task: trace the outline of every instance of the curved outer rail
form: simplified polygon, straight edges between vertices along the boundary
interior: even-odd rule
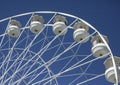
[[[94,27],[90,24],[84,20],[80,18],[73,15],[61,12],[49,11],[34,11],[36,12],[32,12],[24,13],[20,14],[6,18],[0,20],[0,23],[4,21],[9,20],[9,19],[23,16],[33,14],[33,13],[40,14],[55,14],[55,13],[69,17],[77,19],[85,23],[86,24],[95,31],[96,31],[103,41],[109,50],[110,52],[110,57],[112,58],[113,66],[115,71],[115,75],[116,81],[115,85],[118,85],[118,80],[117,69],[114,57],[112,52],[109,46],[105,40],[102,36],[100,32]],[[1,34],[0,36],[4,35],[5,34]],[[72,28],[71,26],[70,28]],[[51,26],[51,25],[50,24],[50,26]]]

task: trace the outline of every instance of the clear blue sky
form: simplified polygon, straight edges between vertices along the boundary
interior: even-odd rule
[[[108,36],[110,42],[110,46],[114,55],[120,56],[120,45],[119,47],[120,41],[120,0],[1,0],[0,3],[0,19],[2,19],[10,16],[27,12],[34,11],[58,11],[68,13],[79,17],[90,23],[92,25],[101,33]],[[103,85],[105,85],[104,82]]]

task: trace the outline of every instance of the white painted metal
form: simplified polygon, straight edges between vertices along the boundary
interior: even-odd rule
[[[44,26],[45,25],[40,22],[36,21],[32,21],[30,25],[30,28],[31,32],[35,33],[36,34],[37,34],[43,30]]]
[[[30,27],[31,32],[35,33],[36,34],[37,34],[43,30],[44,26],[44,20],[42,16],[34,15],[31,20]]]
[[[54,22],[53,27],[53,31],[56,35],[61,34],[62,35],[66,34],[67,31],[66,26],[67,28],[66,23],[67,21],[65,17],[60,15],[56,15],[53,20],[53,24]]]
[[[104,43],[100,36],[98,35],[97,35],[93,37],[91,41],[93,46],[95,46],[95,45],[100,43]],[[109,41],[107,37],[107,36],[102,35],[102,36],[105,40],[108,44],[109,42]]]
[[[88,36],[89,36],[89,31],[88,33],[89,28],[90,27],[85,24],[86,23],[80,22],[76,22],[73,27],[74,31],[75,30],[73,34],[73,38],[74,38],[76,42],[79,42]],[[90,39],[88,38],[86,39],[82,42],[80,43],[84,43],[88,41]]]
[[[84,23],[80,21],[78,22],[76,22],[73,27],[74,30],[79,29],[86,29],[84,30],[89,31],[89,26]]]
[[[61,34],[62,35],[66,34],[67,30],[66,27],[67,27],[64,22],[58,22],[54,23],[53,27],[53,31],[56,35]]]
[[[107,42],[103,36],[95,29],[97,28],[95,28],[88,23],[82,19],[72,15],[64,13],[59,12],[47,11],[37,11],[35,12],[31,12],[18,15],[17,15],[10,17],[0,20],[0,22],[7,21],[5,20],[10,20],[12,18],[16,18],[22,16],[28,15],[32,15],[30,19],[29,18],[28,22],[23,29],[20,30],[22,30],[17,39],[14,43],[14,45],[9,49],[11,49],[10,51],[4,60],[1,66],[0,67],[1,69],[5,63],[7,60],[7,59],[9,60],[12,55],[13,50],[16,45],[17,41],[19,40],[22,33],[23,33],[24,29],[28,28],[29,23],[31,19],[34,14],[35,13],[42,14],[46,13],[47,14],[53,14],[57,15],[56,14],[69,17],[82,21],[84,23],[96,32],[97,32],[97,33],[100,37],[101,38],[103,43],[104,43],[104,45],[102,48],[104,48],[104,46],[109,50],[109,53],[105,55],[108,55],[110,52],[110,56],[112,60],[114,73],[115,74],[115,78],[116,80],[115,85],[118,85],[118,76],[117,72],[118,72],[116,65],[115,60],[113,56],[112,52]],[[44,63],[43,67],[44,65],[48,71],[50,77],[50,81],[52,81],[52,80],[57,78],[58,77],[62,74],[63,74],[68,71],[74,69],[74,67],[71,66],[71,68],[63,71],[64,72],[59,73],[55,75],[53,73],[53,76],[51,76],[51,72],[49,68],[48,69],[48,65],[50,65],[56,61],[60,56],[61,55],[57,56],[49,61],[50,62],[44,62]],[[1,78],[0,77],[1,83],[2,84],[4,84],[10,80],[11,83],[13,81],[11,80],[18,71],[19,73],[19,70],[23,68],[21,67],[20,69],[20,65],[17,68],[16,72],[9,78],[4,81],[4,77],[7,73],[12,67],[16,62],[17,64],[17,60],[7,69],[5,69],[5,71]],[[19,58],[23,53],[24,55],[25,53],[24,58],[25,56],[29,50],[30,48],[33,44],[35,40],[39,34],[41,32],[39,32],[28,46],[26,44],[26,47],[21,55],[20,56],[19,55],[17,59],[19,59]],[[42,55],[47,49],[56,38],[59,37],[60,34],[63,34],[61,33],[57,35],[56,36],[56,37],[41,50],[36,55],[40,54]],[[25,75],[19,80],[13,83],[16,84],[17,82],[19,85],[22,80],[23,79],[26,77],[28,77],[27,75],[28,73],[30,71],[28,70],[29,71],[25,73]],[[6,31],[5,33],[0,35],[2,38],[1,44],[0,45],[2,45],[3,44],[4,36],[6,36]],[[54,26],[50,24],[50,21],[54,19],[52,18],[56,17],[54,15],[50,20],[45,26]],[[68,48],[69,51],[72,47],[72,46],[74,47],[75,46],[74,44],[72,45]],[[80,67],[81,65],[76,64],[75,68]],[[72,28],[71,25],[73,24],[70,25],[64,28]],[[28,83],[31,84],[32,80],[34,80],[34,78]],[[57,79],[56,81],[56,85],[58,85]],[[46,80],[46,78],[42,80],[40,81]],[[86,82],[90,80],[88,80],[84,81]],[[67,24],[65,23],[64,23],[65,26]],[[83,40],[87,38],[87,37],[83,39]],[[66,52],[65,50],[63,53]],[[44,26],[43,30],[45,28]],[[99,59],[99,58],[100,57],[96,58]],[[32,67],[31,65],[30,69]],[[32,71],[35,72],[35,71],[36,70]],[[22,62],[19,63],[21,64]],[[62,25],[63,27],[63,23]],[[95,78],[97,78],[96,76]],[[93,79],[89,79],[91,80]],[[44,73],[44,70],[43,71]]]
[[[9,36],[17,38],[20,34],[20,29],[21,25],[19,21],[15,20],[11,20],[7,29],[7,32]]]
[[[114,83],[116,82],[115,75],[115,71],[113,65],[112,58],[107,58],[105,62],[104,63],[106,68],[105,75],[106,78],[109,82]],[[114,57],[117,69],[118,81],[119,83],[120,81],[120,71],[119,67],[120,63],[120,58],[115,56]]]
[[[104,43],[100,43],[95,45],[92,47],[92,52],[95,57],[101,57],[104,58],[102,56],[109,53],[109,51],[105,44]],[[106,57],[105,55],[104,57]]]
[[[91,49],[94,56],[96,57],[100,57],[104,55],[109,53],[109,50],[99,35],[97,35],[93,37],[91,41],[92,43],[92,49]],[[107,43],[108,43],[108,40],[106,36],[103,36]]]
[[[76,42],[78,42],[83,41],[81,43],[84,43],[88,41],[89,39],[90,38],[84,39],[89,36],[89,33],[84,29],[76,29],[73,34],[73,36]],[[84,41],[81,40],[86,39]]]

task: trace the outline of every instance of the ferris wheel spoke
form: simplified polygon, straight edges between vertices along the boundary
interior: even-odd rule
[[[61,41],[58,36],[58,40],[59,38],[60,43],[59,45],[58,43],[58,47],[52,57],[53,59],[55,57],[62,46],[63,44],[64,37],[63,35],[62,41]]]
[[[37,73],[37,77],[36,75],[32,80],[27,83],[29,84],[33,83],[31,82],[33,81],[44,72],[47,68],[44,68],[38,75]],[[50,77],[51,77],[51,76],[50,75]]]
[[[31,66],[24,75],[26,75],[29,71],[34,65],[35,63],[31,65]],[[36,70],[38,70],[36,69],[34,70],[32,71],[34,72]],[[43,69],[42,73],[44,71]],[[39,59],[38,57],[37,60]],[[43,48],[43,50],[44,50],[44,49]],[[41,51],[41,50],[40,49],[40,51]],[[38,52],[38,54],[39,54],[39,53]],[[36,55],[35,54],[35,56],[36,56]],[[23,66],[22,65],[22,67],[23,67]],[[20,69],[21,69],[21,68],[20,67]]]
[[[22,80],[28,77],[29,76],[25,76],[24,74],[24,76],[20,78],[20,79],[15,82],[14,83],[14,84],[22,82],[20,81]],[[38,73],[35,77],[28,82],[27,83],[28,85],[38,77]],[[46,68],[44,68],[39,74],[42,75],[45,71],[46,73]],[[35,71],[34,70],[34,72],[35,72]]]
[[[0,34],[0,37],[2,37],[6,35],[8,33],[2,33],[4,34]]]
[[[85,55],[86,56],[86,58],[82,59],[81,62],[82,62],[90,57],[89,56],[91,56],[91,54],[90,55]],[[78,51],[78,52],[81,45],[79,45],[79,47],[77,48],[76,52],[73,51],[74,54],[77,54]],[[82,73],[83,71],[82,67],[79,67]],[[77,59],[77,61],[79,61],[78,57],[75,57]],[[84,75],[85,78],[87,77]],[[92,36],[91,36],[92,37]],[[75,55],[76,56],[76,55]],[[88,56],[88,57],[87,57]]]
[[[13,85],[12,82],[13,84],[12,80],[13,79],[11,79],[8,84],[10,85],[11,83]],[[20,78],[21,76],[18,72],[18,76],[17,74],[16,77]],[[24,80],[23,79],[24,84],[27,85],[27,82]],[[5,84],[3,81],[3,85]],[[13,70],[12,72],[14,72]]]
[[[48,72],[49,71],[46,71],[47,74],[43,77],[43,79],[47,77],[47,76],[51,76],[50,75]],[[30,81],[35,77],[37,76],[33,76],[35,73],[30,77]],[[45,71],[41,73],[41,76],[44,72],[45,74]],[[36,70],[36,72],[37,72],[37,71]]]
[[[40,81],[49,80],[51,78],[50,76],[49,78],[42,80]],[[54,75],[57,75],[65,72],[61,72],[57,74]],[[56,76],[55,78],[57,78]],[[69,67],[69,69],[70,69],[70,68]],[[38,73],[38,75],[39,75],[39,74]],[[54,77],[52,77],[52,78],[53,78]]]
[[[84,70],[81,66],[80,68],[81,72],[84,72]],[[82,75],[86,78],[87,79],[86,75]],[[78,57],[77,60],[78,61],[79,61]],[[87,60],[87,57],[86,58]],[[88,56],[88,58],[89,58],[89,57]],[[83,61],[84,61],[84,60],[83,59]]]
[[[66,64],[59,72],[63,71],[69,64],[74,58],[76,55],[81,45],[82,44],[79,44],[77,49],[75,53],[72,48],[71,51],[73,52],[73,56],[72,57]]]
[[[83,76],[85,75],[90,66],[91,66],[92,62],[87,66],[88,67],[84,70],[86,71],[82,71],[82,74],[76,78],[71,82],[68,84],[71,85]]]
[[[43,78],[43,79],[47,78],[48,75],[49,77],[49,74],[46,74]],[[41,84],[40,82],[39,85]]]
[[[6,62],[8,61],[8,63],[7,63],[5,71],[7,71],[9,65],[10,57]],[[15,50],[14,50],[16,54],[14,54],[16,55],[12,57],[14,57],[20,54]],[[12,47],[10,46],[11,42],[9,37],[9,47],[8,48]]]
[[[52,42],[50,42],[45,46],[46,48],[42,50],[42,53],[40,53],[40,57],[42,55],[51,44],[59,35],[58,35],[56,36],[55,36],[53,40],[50,41]],[[69,26],[70,26],[75,22],[76,22],[77,19],[73,21]],[[34,67],[34,63],[32,66],[31,64],[31,69],[33,65]],[[66,29],[67,29],[67,28],[66,27]],[[41,51],[41,50],[40,49],[40,51]],[[28,69],[28,71],[29,71],[29,70]]]
[[[23,75],[19,75],[19,73],[18,73],[15,75],[13,75],[14,77],[11,77],[12,74],[10,74],[10,77],[6,77],[5,79],[5,76],[3,82],[0,83],[3,84],[3,85],[8,82],[8,79],[10,83],[14,78],[16,78],[16,77],[18,74],[19,78]],[[12,73],[16,72],[15,71],[11,69]],[[27,67],[22,70],[29,68],[30,67]],[[17,63],[16,64],[17,66]],[[18,64],[19,64],[19,63],[18,62]],[[23,79],[23,81],[24,81],[24,80]]]
[[[81,85],[88,82],[98,78],[104,76],[106,74],[102,73],[104,74],[101,74],[89,79],[77,84],[77,85]]]
[[[24,40],[25,42],[25,46],[24,47],[25,49],[28,45],[28,40],[32,41],[32,38],[30,38],[34,35],[29,36],[31,35],[24,37],[23,39],[19,41],[16,45],[17,47],[20,43],[21,45]]]
[[[5,43],[4,41],[4,45],[3,43],[1,47],[0,45],[1,49],[2,50],[4,46],[8,43],[9,43],[9,41],[8,39]]]
[[[55,38],[51,41],[53,42],[59,35],[55,36]],[[75,22],[77,21],[75,20],[68,26],[70,26]],[[47,49],[49,47],[51,43],[49,43]],[[46,48],[45,51],[47,50]],[[66,27],[66,29],[67,29],[67,28]],[[43,53],[44,53],[44,52],[43,51]]]
[[[73,73],[75,74],[71,74],[63,75],[59,76],[59,78],[70,77],[83,75],[83,73]],[[86,73],[84,73],[84,75],[97,76],[98,74]]]
[[[44,69],[43,68],[42,72],[39,73],[38,76],[37,76],[34,78],[33,79],[31,82],[36,78],[45,70],[46,70],[46,69],[47,68],[49,68],[45,66],[46,67],[46,68]],[[46,64],[45,62],[44,64]],[[26,72],[25,74],[27,74]],[[36,70],[37,70],[37,69],[36,68]],[[29,71],[29,70],[28,69],[28,71]]]
[[[75,43],[73,43],[66,49],[61,53],[47,62],[46,63],[46,64],[41,65],[38,69],[45,65],[49,66],[55,62],[60,56],[61,55],[63,54],[75,46],[79,44],[80,43],[73,42]],[[33,71],[27,74],[28,75],[29,75],[33,72],[35,71]],[[91,34],[92,35],[95,33]],[[75,45],[73,44],[76,43]],[[73,46],[72,47],[72,45],[73,45]],[[37,69],[36,68],[36,70],[37,70]]]
[[[54,54],[55,56],[56,54],[60,48],[62,46],[59,46],[57,50]],[[51,85],[52,85],[51,81],[50,84]],[[60,45],[62,43],[61,41]],[[50,73],[49,76],[51,76]],[[48,72],[51,73],[53,72]],[[48,68],[47,66],[46,68]],[[45,69],[44,68],[44,70],[45,70]],[[48,71],[49,71],[49,70],[48,69]],[[43,79],[44,79],[44,78],[43,77]],[[56,79],[55,78],[55,80],[56,80]]]
[[[38,43],[42,42],[42,44],[40,49],[41,49],[45,46],[45,42],[46,42],[48,38],[53,38],[55,37],[51,36],[47,38],[42,38],[42,39],[34,43],[31,47],[33,47],[33,46],[38,44]]]
[[[19,72],[17,70],[14,74],[15,76],[15,73]],[[26,65],[22,66],[21,68],[25,66]],[[29,62],[33,59],[27,61],[29,61]],[[19,70],[21,70],[20,68]]]
[[[11,49],[5,59],[0,67],[1,68],[3,66],[7,59],[11,58],[12,53],[14,48],[20,37],[24,30],[23,29],[20,35],[14,43]],[[25,26],[26,27],[29,23],[33,15],[33,13]],[[4,73],[2,77],[0,79],[6,74]]]
[[[23,57],[24,58],[32,45],[35,40],[42,31],[41,32],[37,34],[28,46],[27,50]],[[52,19],[53,21],[53,17],[54,18],[56,14],[52,15],[54,16],[47,22],[48,25],[51,21]],[[20,63],[17,69],[18,71],[18,69],[21,64]],[[44,29],[46,26],[43,28]],[[21,52],[21,54],[22,54],[22,53]],[[21,61],[21,63],[22,63],[22,62]]]
[[[12,62],[9,60],[7,60],[4,65],[6,65],[4,69],[4,72],[6,72],[9,64],[9,62]],[[12,57],[16,57],[15,56],[19,55],[19,53],[17,51],[16,54]],[[3,82],[3,78],[8,79],[4,77],[6,76],[4,76],[1,80],[1,84]],[[16,62],[13,67],[17,64]]]
[[[72,58],[74,55],[69,55],[71,56],[67,56],[63,58],[57,59],[56,62],[59,61],[60,61]],[[76,55],[76,57],[89,56],[87,55]]]
[[[27,47],[25,47],[25,48],[21,54],[20,54],[14,63],[19,59],[20,56],[21,57],[24,53],[23,60],[26,55],[32,44],[37,37],[36,35],[35,37]],[[31,19],[34,14],[35,13],[33,13],[25,26],[25,27],[28,26],[29,23]],[[23,61],[21,61],[16,70],[18,69],[22,62]],[[23,29],[22,33],[24,31]]]
[[[55,79],[56,85],[59,85],[56,77]],[[51,70],[52,76],[55,75]]]
[[[82,74],[71,82],[70,85],[78,79],[80,78],[86,73],[92,62],[87,66],[87,67],[83,73],[82,71]],[[79,63],[83,61],[91,56],[91,54],[89,55],[85,58],[80,61],[79,62]],[[67,69],[71,68],[77,64],[78,63],[75,64],[72,66],[66,69],[67,71]],[[57,74],[62,73],[62,69],[60,72],[57,72],[59,73]],[[49,81],[48,81],[44,84],[46,85]],[[81,67],[80,65],[79,69]],[[71,73],[71,75],[72,75],[72,74]],[[58,78],[58,77],[57,76],[57,78]]]
[[[42,65],[36,69],[26,75],[25,75],[22,77],[26,76],[26,77],[33,73],[35,71],[39,69],[44,66],[46,67],[46,66],[48,62],[46,62],[46,63]],[[45,69],[46,71],[46,68],[42,70],[43,71],[39,73],[34,79],[38,77]],[[49,62],[51,62],[50,60]]]
[[[0,43],[0,48],[3,43],[3,41],[6,35],[3,35],[1,40]],[[8,27],[11,20],[11,18],[9,18],[9,22],[8,23],[5,31],[4,34],[6,34],[7,30]]]
[[[10,75],[11,76],[5,79],[5,80],[3,84],[4,84],[10,80],[11,81],[11,79],[14,79],[16,75],[18,75],[20,73],[14,74],[14,72],[16,72],[16,70],[13,71],[11,68],[12,72],[13,72],[13,74]],[[26,69],[28,69],[30,66],[25,67],[24,69],[21,69],[26,71]],[[15,64],[18,65],[19,64],[19,62]],[[22,75],[20,75],[21,77],[18,78],[21,78],[22,77]],[[14,75],[13,74],[14,74]]]
[[[29,78],[27,77],[32,76],[30,75],[26,77],[24,76],[23,76],[19,79],[12,84],[14,85],[16,84],[19,83],[26,78]],[[49,75],[47,72],[49,72],[44,70],[41,74],[42,76],[42,74],[47,73],[47,74],[43,77],[46,78],[45,76]],[[33,76],[36,77],[36,76],[37,75]],[[28,81],[27,84],[28,85]],[[30,80],[31,82],[31,79]]]
[[[67,72],[77,68],[85,65],[100,59],[99,57],[88,61],[76,66],[73,65],[73,66],[71,66],[71,67],[59,73],[38,82],[34,84],[40,83],[40,82],[46,81],[46,80],[53,80],[54,78],[58,78],[61,75]],[[109,54],[106,54],[106,55],[109,55]],[[50,82],[48,81],[48,82]],[[105,55],[104,56],[105,56]],[[74,66],[74,67],[73,67]]]
[[[30,82],[35,76],[36,78],[37,73],[35,72],[34,71],[33,75],[26,77],[27,79],[28,77]],[[13,85],[15,84],[20,85],[22,79],[23,80],[25,79],[21,78],[20,79],[14,82]],[[41,75],[45,73],[47,74],[42,78],[45,78],[46,76],[50,76],[49,75],[48,71],[45,71],[41,73]],[[27,85],[30,85],[28,83],[27,81]],[[35,73],[36,73],[36,74],[35,75]]]
[[[1,84],[5,85],[8,81],[9,80],[11,81],[9,81],[10,83],[13,79],[14,78],[7,77],[7,73],[1,81]],[[14,73],[14,70],[13,69],[15,68],[11,69],[12,73]],[[17,62],[14,66],[17,64],[18,64]],[[11,74],[10,75],[11,77]],[[14,74],[14,76],[15,76],[15,75]],[[16,74],[16,76],[17,76],[17,75]]]
[[[48,80],[52,78],[54,76],[50,76],[50,77],[45,78],[40,81],[43,81],[47,79]],[[33,81],[36,77],[33,79],[29,82],[28,83],[28,84],[32,83],[31,81]],[[33,83],[33,85],[40,83],[42,82],[36,82],[35,84]],[[55,77],[54,79],[56,79]],[[45,85],[45,84],[44,83],[44,85]]]
[[[27,26],[27,25],[30,21],[33,15],[32,15],[25,27]],[[29,44],[31,47],[32,42]],[[49,20],[48,24],[50,22]],[[35,39],[37,37],[33,38]],[[25,51],[24,49],[23,53]],[[27,48],[26,47],[26,49],[27,49]],[[22,53],[21,54],[22,56]],[[19,60],[19,57],[18,58]],[[17,59],[16,58],[16,60],[17,60]],[[18,65],[18,67],[19,67],[19,66]],[[34,41],[34,40],[33,40],[33,41]]]
[[[6,72],[9,64],[9,62],[12,62],[9,60],[7,60],[6,63],[7,64],[5,70],[4,68],[4,72]],[[15,66],[19,63],[17,62],[13,65],[12,69],[14,67],[15,68],[17,68],[13,66]],[[5,76],[0,80],[3,81],[3,78],[8,79],[6,78],[5,77]],[[17,52],[16,55],[15,55],[12,57],[19,55]],[[10,68],[10,70],[11,70],[11,69]],[[8,76],[8,78],[9,78],[9,77]],[[2,83],[2,82],[1,81],[1,83]]]
[[[16,60],[13,64],[16,62],[26,49],[27,49],[27,51],[28,51],[27,47],[26,48]],[[56,14],[48,21],[48,23],[47,24],[51,22],[51,21],[54,17]],[[29,44],[31,46],[33,42],[36,38],[38,35],[36,36],[35,37],[31,43]],[[21,65],[20,63],[17,69],[16,68],[17,72],[16,70],[17,73],[19,66]],[[25,56],[24,54],[23,59]],[[28,47],[31,48],[29,46]],[[31,17],[32,17],[32,16],[31,15]],[[26,52],[26,53],[27,53],[28,52]],[[21,63],[22,63],[22,62],[21,61]],[[11,65],[11,67],[12,67],[12,66]],[[10,69],[10,68],[9,67],[9,69]]]
[[[78,63],[80,63],[86,59],[92,55],[91,53],[89,56],[88,54],[88,57],[86,57],[82,60],[78,62],[70,67],[71,68],[73,69],[74,68],[80,67],[87,64],[95,61],[99,59],[100,59],[100,57],[90,60],[81,64]],[[105,54],[107,55],[103,55],[103,57],[109,55],[110,53]]]
[[[117,75],[117,69],[116,69],[119,61],[116,61],[117,58],[114,59],[110,48],[108,44],[108,41],[107,36],[102,35],[99,31],[87,22],[80,18],[73,15],[60,12],[46,11],[36,11],[34,12],[25,13],[13,16],[0,20],[1,25],[5,25],[5,26],[1,28],[6,28],[0,36],[0,71],[0,85],[55,85],[64,84],[69,85],[80,85],[86,83],[90,84],[88,83],[91,81],[99,78],[105,76],[106,78],[109,82],[113,82],[117,85],[119,75]],[[109,67],[107,63],[110,61],[113,63],[114,76],[115,75],[113,80],[110,80],[110,76],[108,79],[107,77],[111,73],[102,73],[104,69],[102,69],[98,72],[94,73],[94,66],[102,66],[101,62],[102,63],[104,62],[106,72],[110,66]],[[18,19],[21,21],[23,20],[24,23],[20,23],[18,20],[19,25],[25,24],[21,27],[22,26],[18,26],[17,21],[12,23],[13,18],[14,19]],[[10,31],[15,32],[16,35],[12,37]],[[16,29],[12,28],[12,26],[17,26]],[[66,80],[65,83],[61,81],[65,80]],[[103,61],[98,62],[96,61],[101,60]],[[14,38],[14,37],[18,35],[18,37]],[[109,58],[110,56],[111,60],[109,60],[108,56]],[[85,45],[89,45],[90,46],[85,46]],[[96,63],[95,65],[92,63]],[[91,46],[92,43],[92,48]]]
[[[55,62],[59,57],[60,59],[60,56],[71,49],[79,44],[80,43],[73,42],[71,45],[58,55],[52,59],[48,61],[50,62],[49,66]],[[87,37],[85,39],[91,36],[95,33],[97,32],[95,32],[93,33]],[[84,40],[84,39],[83,38],[83,40]],[[75,45],[75,43],[76,43],[76,44]]]
[[[49,66],[55,62],[59,57],[60,59],[60,56],[72,48],[78,44],[79,43],[75,44],[77,42],[73,42],[71,45],[62,52],[54,57],[50,60],[48,62],[48,66]]]

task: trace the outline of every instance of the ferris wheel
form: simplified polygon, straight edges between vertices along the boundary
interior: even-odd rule
[[[107,36],[103,35],[98,31],[91,25],[82,19],[73,15],[68,14],[60,12],[46,11],[37,11],[33,12],[25,13],[13,16],[0,20],[0,29],[1,27],[0,36],[0,85],[90,85],[94,84],[90,82],[102,80],[99,79],[101,78],[111,83],[110,85],[115,84],[113,85],[117,85],[120,81],[120,58],[116,56],[113,56],[112,52],[108,44],[109,42]]]

